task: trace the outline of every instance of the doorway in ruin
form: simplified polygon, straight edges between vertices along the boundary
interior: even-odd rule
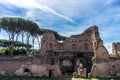
[[[51,42],[49,45],[50,50],[53,50],[53,44]]]
[[[49,70],[49,77],[53,77],[54,76],[54,72],[53,74],[54,70]]]
[[[31,72],[30,69],[26,68],[24,70],[24,75],[27,76],[31,76]]]

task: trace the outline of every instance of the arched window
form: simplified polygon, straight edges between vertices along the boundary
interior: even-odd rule
[[[55,60],[53,59],[54,58],[50,59],[50,65],[54,65],[55,64]]]
[[[62,50],[63,50],[63,43],[60,43],[59,45],[59,49]]]
[[[76,50],[76,44],[72,44],[72,50]]]
[[[87,49],[88,51],[88,44],[86,42],[84,46],[86,51]]]
[[[112,67],[113,68],[115,68],[114,64]]]
[[[29,73],[31,71],[27,68],[25,68],[24,71],[25,72]]]

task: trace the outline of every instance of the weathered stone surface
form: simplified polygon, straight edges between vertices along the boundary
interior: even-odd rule
[[[66,67],[72,69],[74,60],[74,53],[81,53],[83,52],[88,53],[87,56],[91,56],[91,58],[94,54],[93,63],[93,65],[91,71],[89,75],[91,77],[120,77],[120,59],[114,60],[109,59],[109,55],[107,50],[104,46],[103,42],[99,35],[99,32],[97,26],[92,26],[86,30],[81,34],[77,35],[73,35],[63,41],[57,41],[57,40],[53,32],[49,30],[48,30],[44,33],[41,42],[41,51],[39,55],[35,55],[30,59],[27,58],[22,60],[20,58],[19,60],[13,59],[0,59],[0,75],[14,75],[33,76],[44,76],[55,77],[60,76],[63,74],[61,73],[63,66],[66,70],[63,71],[63,72],[67,70]],[[78,64],[77,72],[73,73],[73,77],[86,77],[86,72],[87,70],[82,67]],[[113,45],[113,54],[117,55],[115,54],[120,51],[120,48],[114,44]],[[62,68],[61,66],[62,64]]]
[[[108,62],[109,60],[109,56],[108,52],[104,46],[103,46],[102,42],[99,42],[97,47],[96,48],[94,55],[95,53],[95,60],[94,58],[95,61],[93,62],[97,63],[104,62]]]
[[[120,48],[120,42],[114,43],[116,42],[112,43],[112,55],[115,56],[119,56]]]
[[[46,55],[46,52],[49,51],[56,51],[57,49],[57,41],[53,32],[49,30],[47,30],[43,35],[43,37],[41,41],[41,50],[40,55]]]
[[[103,62],[102,63],[98,63],[94,64],[93,65],[91,72],[91,77],[110,77],[109,72],[110,68],[109,70],[109,63]]]
[[[23,66],[25,65],[23,65],[19,68],[21,69],[16,70],[14,74],[20,76],[24,76],[23,72],[24,74]]]
[[[65,66],[73,66],[72,62],[69,61],[71,60],[63,60],[63,61],[62,65]]]
[[[85,77],[86,77],[86,68],[83,68],[83,64],[81,63],[79,59],[78,59],[76,63],[77,67],[77,72],[74,72],[73,75],[74,78]]]
[[[91,74],[90,72],[89,77],[110,77],[109,70],[110,70],[109,67],[110,69],[109,64],[109,55],[107,49],[104,47],[103,42],[100,37],[99,34],[98,30],[95,26],[94,29],[91,31],[93,32],[91,38],[92,36],[92,39],[94,50],[93,67],[92,65]]]
[[[120,75],[120,60],[113,60],[109,62],[110,72],[111,77],[120,77],[119,73]]]
[[[96,34],[98,35],[98,33],[94,32],[96,33],[93,32],[92,37],[94,50],[94,54],[93,63],[94,63],[92,67],[91,72],[89,75],[89,77],[120,77],[120,66],[119,68],[120,64],[120,60],[110,60],[109,57],[108,51],[106,49],[103,44],[103,41],[99,38],[101,37],[97,38],[96,37],[95,38]],[[116,55],[117,55],[117,50],[119,50],[119,48],[116,49],[116,45],[114,43],[113,45],[113,54]]]
[[[5,76],[5,71],[0,71],[0,75]]]
[[[30,70],[30,73],[32,76],[42,76],[40,77],[45,76],[49,76],[49,70],[53,70],[53,75],[54,77],[62,75],[61,74],[61,73],[59,69],[59,66],[57,65],[51,66],[47,64],[43,65],[34,64],[29,67],[24,67],[26,65],[22,65],[20,68],[20,70],[19,68],[16,72],[15,70],[15,75],[19,75],[20,76],[21,75],[23,76],[28,73],[23,72],[25,71],[23,70],[26,68]],[[25,76],[28,76],[30,74],[27,75]]]

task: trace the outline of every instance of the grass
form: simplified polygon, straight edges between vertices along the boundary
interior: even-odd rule
[[[72,80],[120,80],[120,78],[113,78],[115,79],[107,78],[89,78],[91,79],[87,78],[72,78]]]
[[[70,78],[66,77],[56,77],[52,78],[46,77],[27,77],[13,76],[0,76],[0,80],[120,80],[120,78],[110,79],[112,78],[89,78],[91,79],[87,78],[72,78],[68,77]]]
[[[71,80],[71,78],[66,78],[56,77],[52,78],[46,77],[20,77],[16,76],[18,77],[14,76],[13,77],[11,76],[12,77],[8,76],[0,76],[0,80]]]

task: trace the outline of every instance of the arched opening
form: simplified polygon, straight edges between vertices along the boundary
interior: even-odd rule
[[[72,50],[76,50],[76,44],[72,44]]]
[[[115,68],[114,64],[112,67],[113,68]]]
[[[88,44],[86,43],[84,44],[85,50],[88,50]]]
[[[53,44],[51,43],[49,43],[49,49],[52,50],[53,50]]]
[[[24,71],[25,72],[29,73],[31,71],[27,68],[25,68]]]
[[[27,76],[31,76],[31,72],[30,69],[26,68],[24,70],[24,75]]]
[[[49,77],[53,77],[54,76],[53,71],[55,70],[49,70]]]

